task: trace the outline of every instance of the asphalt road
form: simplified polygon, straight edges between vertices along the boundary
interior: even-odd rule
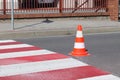
[[[106,34],[96,34],[84,35],[85,41],[85,45],[88,50],[88,51],[90,55],[91,56],[84,57],[80,57],[76,59],[81,60],[89,64],[97,67],[101,69],[112,73],[117,76],[120,76],[120,68],[119,70],[120,66],[120,33],[106,33],[108,34],[104,33]],[[55,36],[53,37],[49,37],[37,38],[21,39],[17,39],[17,41],[19,41],[33,45],[43,48],[53,51],[55,51],[59,53],[63,53],[63,54],[67,55],[72,51],[74,44],[74,40],[75,36]]]

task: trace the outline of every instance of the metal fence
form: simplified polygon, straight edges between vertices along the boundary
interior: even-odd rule
[[[71,16],[80,16],[97,15],[108,15],[107,8],[108,10],[108,0],[14,0],[14,16],[17,18],[23,18],[27,17],[25,18],[36,17],[54,17]],[[0,0],[0,18],[9,18],[11,13],[11,2],[13,1],[9,0]]]

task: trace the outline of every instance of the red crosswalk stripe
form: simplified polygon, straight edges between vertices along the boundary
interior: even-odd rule
[[[35,50],[39,50],[40,48],[34,46],[30,46],[30,47],[16,48],[6,49],[0,49],[0,53],[4,53],[17,52],[26,51]]]
[[[6,80],[7,79],[12,80],[16,79],[17,80],[17,79],[24,80],[76,80],[82,78],[90,77],[104,75],[105,75],[109,74],[103,71],[101,71],[91,66],[85,66],[83,67],[78,67],[63,69],[48,71],[40,72],[36,73],[26,74],[14,76],[10,76],[1,78],[1,79]]]
[[[23,43],[12,40],[1,40],[0,43],[0,80],[120,80],[120,78],[116,76],[112,75],[112,74],[89,65],[83,62],[62,54],[51,51],[37,47],[32,45],[24,44]]]
[[[33,56],[21,57],[15,58],[1,59],[0,61],[0,65],[5,65],[14,64],[18,63],[17,64],[21,63],[25,63],[28,62],[26,63],[31,62],[43,61],[48,60],[53,60],[57,59],[68,58],[67,56],[61,54],[55,53],[57,54],[49,54],[41,55]]]

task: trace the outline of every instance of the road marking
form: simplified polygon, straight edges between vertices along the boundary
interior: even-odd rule
[[[33,62],[42,61],[52,60],[61,59],[67,58],[69,57],[62,54],[54,53],[53,54],[49,54],[37,55],[31,56],[17,57],[13,58],[3,59],[0,60],[0,64],[1,66],[4,65],[16,64],[25,63]]]
[[[11,42],[17,42],[14,40],[0,40],[0,43],[4,43]]]
[[[14,48],[4,49],[0,49],[0,54],[5,53],[18,52],[27,51],[38,50],[42,49],[34,46],[30,46],[28,47],[24,47]],[[0,47],[1,47],[1,46],[0,45]]]
[[[13,44],[11,45],[16,44],[22,44],[19,42],[8,42],[4,43],[0,43],[0,47],[2,45],[10,45]]]
[[[0,59],[10,58],[21,57],[25,56],[23,57],[27,56],[31,56],[35,55],[33,56],[37,55],[50,54],[54,54],[56,53],[48,50],[42,49],[41,50],[37,50],[27,51],[17,52],[5,53],[7,54],[3,53],[4,54],[0,53]]]
[[[54,70],[47,71],[34,73],[26,74],[17,75],[13,76],[2,77],[1,79],[4,80],[8,80],[6,79],[13,80],[19,80],[17,79],[22,80],[76,80],[80,78],[82,79],[83,78],[93,77],[96,76],[105,75],[109,74],[109,73],[99,70],[94,67],[90,66],[84,66],[80,67],[75,67],[62,69]]]
[[[37,80],[74,80],[120,80],[120,78],[117,77],[105,71],[100,70],[95,67],[89,65],[83,62],[58,53],[44,49],[39,48],[31,45],[19,43],[19,42],[12,40],[1,40],[0,43],[0,80]]]
[[[6,45],[0,46],[0,49],[6,49],[17,48],[30,47],[32,47],[32,45],[24,44],[17,44],[13,45]]]
[[[96,35],[107,34],[115,34],[120,33],[120,32],[104,32],[100,33],[88,33],[83,35]]]
[[[55,60],[43,61],[25,63],[17,64],[6,65],[0,66],[0,77],[10,76],[24,74],[32,73],[39,72],[48,71],[62,69],[76,67],[80,66],[78,67],[82,66],[86,66],[88,65],[84,63],[71,58],[66,58],[68,59],[59,59]]]
[[[90,77],[90,78],[78,79],[79,80],[120,80],[120,78],[117,77],[112,75],[102,75],[102,76]]]

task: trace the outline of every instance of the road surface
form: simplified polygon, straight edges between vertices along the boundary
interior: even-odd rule
[[[106,34],[102,33],[104,34],[96,34],[84,35],[85,41],[85,45],[88,50],[88,51],[90,54],[90,56],[77,58],[78,59],[83,61],[89,64],[97,67],[103,70],[108,71],[112,73],[117,76],[120,76],[120,68],[119,70],[120,66],[120,33],[104,33]],[[22,39],[16,40],[18,41],[26,43],[44,48],[49,50],[54,51],[65,54],[66,55],[67,55],[72,51],[74,44],[74,40],[75,36],[53,36],[55,37],[50,37],[36,38]]]

